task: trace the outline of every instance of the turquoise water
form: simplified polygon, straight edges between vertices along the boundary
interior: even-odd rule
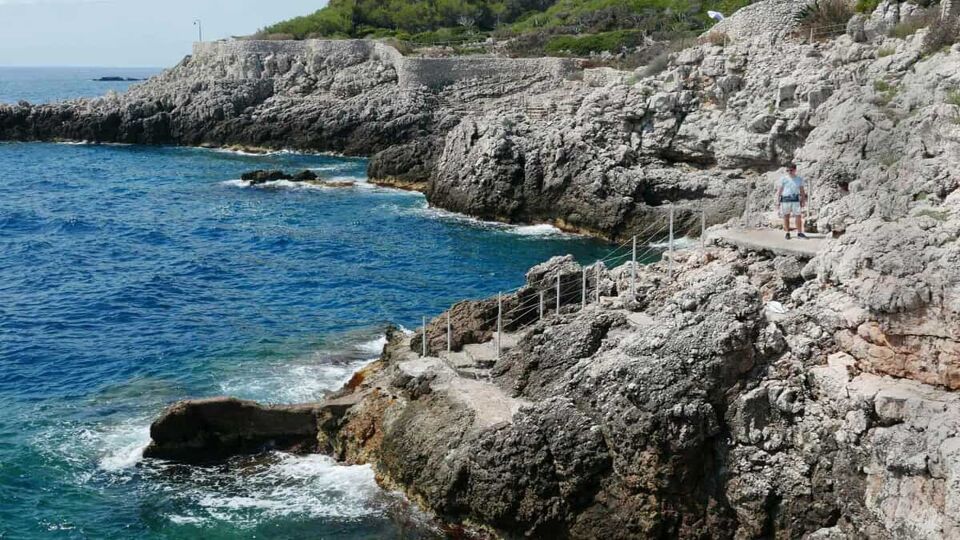
[[[0,142],[0,409],[0,538],[320,538],[421,537],[433,534],[429,522],[399,496],[379,490],[368,467],[336,465],[323,456],[273,455],[237,460],[219,467],[187,467],[140,459],[151,421],[165,405],[182,398],[227,394],[270,402],[294,402],[317,399],[346,380],[353,370],[377,354],[387,322],[410,327],[464,297],[483,297],[521,284],[526,268],[555,254],[573,253],[584,260],[596,259],[608,246],[541,227],[507,227],[480,223],[429,209],[420,195],[376,188],[364,183],[365,160],[279,153],[260,157],[202,149]],[[272,167],[314,169],[326,177],[359,181],[351,188],[294,187],[282,183],[264,188],[246,187],[236,179],[245,170]]]

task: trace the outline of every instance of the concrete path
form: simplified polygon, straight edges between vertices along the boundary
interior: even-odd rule
[[[503,389],[489,381],[489,373],[497,358],[496,349],[496,333],[493,339],[481,344],[472,344],[465,346],[463,351],[448,354],[445,350],[436,356],[421,357],[407,346],[403,347],[404,352],[398,365],[399,369],[411,377],[417,377],[429,372],[436,376],[430,385],[433,391],[443,393],[475,411],[474,426],[481,429],[503,422],[510,422],[518,410],[522,407],[531,405],[529,401],[509,396]],[[501,338],[502,351],[515,347],[521,334],[505,332]]]
[[[779,255],[792,256],[807,259],[814,257],[825,248],[829,241],[823,234],[813,233],[807,233],[808,239],[798,239],[794,233],[790,240],[784,239],[784,231],[775,229],[726,228],[708,231],[708,239],[715,239],[745,249],[755,251],[764,251]]]

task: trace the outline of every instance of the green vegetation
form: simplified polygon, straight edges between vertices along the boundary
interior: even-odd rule
[[[928,56],[949,48],[953,44],[960,42],[960,21],[955,19],[935,17],[930,22],[927,33],[923,36],[922,50],[923,54]]]
[[[920,216],[929,217],[937,221],[943,222],[947,220],[950,214],[949,211],[945,210],[940,211],[933,209],[923,209],[915,212],[914,216]]]
[[[547,53],[568,53],[580,56],[586,56],[593,52],[610,51],[618,51],[625,47],[634,47],[643,43],[644,33],[637,30],[617,30],[617,31],[589,34],[581,36],[563,35],[553,37],[548,40],[544,48]]]
[[[912,35],[921,28],[928,26],[929,20],[925,17],[913,17],[897,24],[891,29],[890,34],[893,37],[904,39]]]
[[[329,5],[312,14],[277,23],[262,29],[257,36],[268,39],[272,36],[291,39],[318,38],[394,38],[420,45],[461,43],[479,40],[491,35],[503,38],[514,38],[530,51],[583,55],[603,51],[617,52],[641,43],[644,36],[667,40],[704,31],[714,23],[706,16],[707,9],[729,14],[753,0],[330,0]]]
[[[896,96],[899,91],[898,87],[886,81],[878,79],[874,81],[873,86],[874,90],[878,92],[878,96],[875,103],[881,106],[886,107]]]
[[[846,0],[814,0],[803,8],[798,14],[797,18],[800,24],[799,30],[802,35],[822,36],[831,34],[835,30],[846,24],[855,13],[853,5]]]
[[[892,55],[897,51],[894,47],[890,46],[891,47],[880,47],[876,52],[877,58],[883,58]]]
[[[863,13],[867,14],[872,13],[878,6],[881,0],[857,0],[855,7],[855,11],[859,13]]]
[[[946,91],[945,103],[951,105],[960,106],[960,89],[954,89]]]

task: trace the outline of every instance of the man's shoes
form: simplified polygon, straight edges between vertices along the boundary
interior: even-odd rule
[[[803,239],[807,239],[807,237],[803,232],[799,232],[797,235],[797,237]]]
[[[790,238],[791,240],[791,236],[789,232],[788,231],[785,235],[785,239],[789,240]]]

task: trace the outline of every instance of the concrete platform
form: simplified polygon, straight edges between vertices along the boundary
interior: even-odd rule
[[[784,230],[768,229],[727,228],[708,232],[708,239],[715,240],[752,251],[763,251],[779,255],[792,256],[805,259],[811,258],[815,256],[826,247],[830,240],[822,234],[816,233],[807,233],[808,239],[799,239],[793,232],[791,240],[784,239]]]

